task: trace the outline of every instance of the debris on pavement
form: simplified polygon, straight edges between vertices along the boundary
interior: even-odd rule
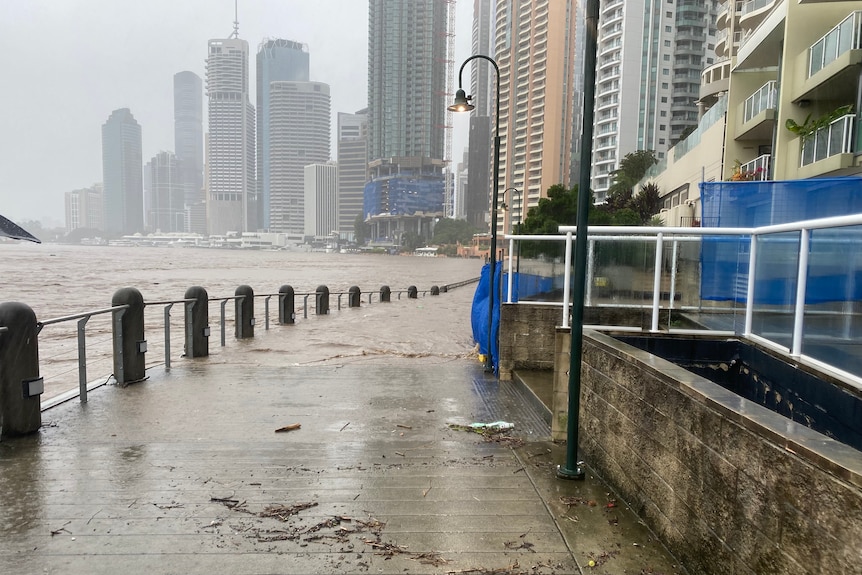
[[[296,430],[301,428],[301,424],[299,423],[293,423],[277,429],[275,431],[276,433],[281,432],[286,432]]]

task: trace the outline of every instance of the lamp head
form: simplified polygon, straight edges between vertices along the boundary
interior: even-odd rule
[[[448,107],[448,110],[455,112],[463,112],[472,110],[476,107],[469,103],[473,96],[468,96],[463,89],[458,89],[456,93],[454,103]]]

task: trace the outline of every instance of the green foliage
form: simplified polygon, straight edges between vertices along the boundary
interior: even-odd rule
[[[440,220],[435,224],[432,243],[436,245],[456,245],[459,243],[466,245],[470,244],[473,236],[478,230],[465,220],[454,219],[450,218],[445,218]]]
[[[814,119],[808,114],[802,124],[798,124],[794,119],[788,118],[785,123],[785,128],[804,139],[814,134],[817,130],[828,127],[834,121],[853,112],[853,105],[846,105],[837,108],[831,112]]]
[[[354,221],[354,239],[356,244],[361,246],[366,244],[369,238],[370,232],[371,234],[370,226],[366,223],[362,213],[358,213]]]
[[[627,189],[630,194],[635,185],[641,180],[651,166],[657,163],[657,159],[653,150],[640,150],[628,154],[621,160],[619,168],[611,173],[614,178],[614,182],[609,190],[609,195],[622,192]]]
[[[661,207],[660,192],[658,186],[654,183],[649,183],[641,186],[639,193],[631,199],[630,206],[637,214],[640,224],[647,225],[652,217],[660,211]]]

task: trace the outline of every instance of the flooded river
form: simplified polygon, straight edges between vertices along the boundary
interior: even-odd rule
[[[262,364],[307,364],[359,361],[391,361],[399,357],[425,357],[432,363],[475,354],[470,325],[470,311],[475,283],[435,296],[422,296],[423,290],[476,278],[481,270],[481,261],[451,258],[275,251],[248,251],[193,248],[167,248],[75,246],[18,242],[0,244],[0,302],[17,301],[30,305],[39,321],[110,307],[113,294],[122,287],[136,287],[146,302],[180,300],[189,286],[204,286],[210,298],[233,296],[238,285],[250,285],[255,293],[255,339],[239,341],[234,339],[233,302],[227,304],[226,346],[220,347],[220,302],[210,302],[210,361]],[[40,370],[47,388],[42,400],[78,386],[76,321],[47,325],[39,334]],[[281,285],[291,285],[297,294],[310,293],[325,284],[333,295],[357,285],[362,292],[362,307],[349,309],[344,295],[340,311],[336,295],[331,296],[329,316],[314,316],[314,296],[309,298],[308,318],[303,317],[303,296],[296,297],[297,323],[291,326],[277,325],[277,297],[272,297],[269,304],[270,330],[265,330],[265,295],[276,294]],[[110,315],[95,316],[86,324],[88,381],[109,380],[113,369],[110,357]],[[148,369],[165,363],[164,305],[148,305],[145,313]],[[183,361],[183,306],[176,303],[170,312],[172,362]],[[392,291],[392,303],[380,304],[376,293],[386,284]],[[396,293],[416,285],[421,297],[412,301]],[[367,303],[371,291],[373,303]]]

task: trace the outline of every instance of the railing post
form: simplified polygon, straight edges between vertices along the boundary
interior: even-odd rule
[[[269,330],[269,303],[272,296],[271,295],[267,295],[264,299],[265,315],[265,330]]]
[[[112,299],[112,306],[128,306],[123,314],[116,314],[118,320],[114,322],[114,375],[119,385],[123,387],[127,385],[144,379],[146,373],[145,356],[147,349],[147,343],[144,337],[144,302],[140,291],[135,288],[122,288],[116,291]]]
[[[661,269],[663,246],[663,233],[659,231],[656,235],[653,289],[652,315],[651,322],[651,332],[658,332],[660,307]]]
[[[562,328],[569,328],[569,310],[571,291],[570,285],[571,281],[572,255],[572,232],[566,232],[565,256],[564,279],[563,307]]]
[[[751,234],[749,240],[750,244],[749,249],[749,259],[746,300],[745,317],[743,336],[748,337],[752,336],[753,322],[753,315],[756,265],[758,238],[756,234]]]
[[[794,314],[794,326],[792,336],[792,343],[790,351],[790,356],[799,357],[802,352],[802,342],[807,284],[810,238],[811,231],[803,228],[800,232],[800,239],[798,263],[796,300]]]
[[[675,287],[677,272],[678,246],[678,241],[674,237],[672,245],[672,255],[671,272],[669,298],[669,309],[674,309],[675,293]]]
[[[226,305],[228,301],[227,299],[221,301],[220,325],[221,333],[221,345],[223,348],[226,344]]]
[[[295,324],[295,297],[294,288],[289,285],[282,285],[279,289],[279,324]]]
[[[514,239],[510,237],[509,241],[508,264],[507,292],[507,303],[513,303],[512,297],[513,287],[513,272],[512,274],[513,264]]]
[[[185,324],[186,328],[185,339],[185,354],[187,358],[208,357],[208,342],[210,334],[208,315],[208,295],[206,289],[200,286],[193,286],[186,290],[184,298],[196,300],[185,304]],[[222,305],[222,345],[224,345],[224,305]]]
[[[385,285],[380,288],[380,302],[391,302],[391,290],[389,286]]]
[[[407,291],[408,299],[417,299],[418,297],[418,291],[416,285],[412,285],[408,287]]]
[[[349,288],[348,303],[348,307],[352,308],[355,307],[360,307],[361,301],[361,289],[357,286],[352,286]]]
[[[238,339],[253,338],[255,321],[254,314],[254,293],[252,288],[247,285],[240,285],[235,291],[235,330],[235,337]]]
[[[304,319],[308,319],[308,300],[310,296],[310,294],[305,294],[304,297],[304,301],[303,305],[304,311]]]
[[[164,313],[164,321],[165,329],[164,333],[165,339],[165,366],[166,370],[169,370],[171,366],[170,361],[170,311],[174,303],[165,304]]]
[[[7,327],[0,334],[0,363],[3,367],[0,371],[0,437],[28,434],[37,431],[41,426],[40,394],[43,388],[43,381],[39,374],[38,347],[37,338],[38,326],[35,314],[31,308],[25,304],[17,302],[0,302],[0,327]]]
[[[329,313],[329,291],[328,287],[324,285],[321,285],[317,287],[315,294],[316,296],[316,315],[325,315]]]
[[[435,285],[430,287],[430,295],[433,296],[439,296],[440,292],[440,287]],[[511,300],[508,302],[511,303]]]
[[[77,325],[78,358],[79,384],[79,399],[80,403],[87,403],[87,388],[86,350],[85,326],[91,316],[87,316],[78,320]]]

